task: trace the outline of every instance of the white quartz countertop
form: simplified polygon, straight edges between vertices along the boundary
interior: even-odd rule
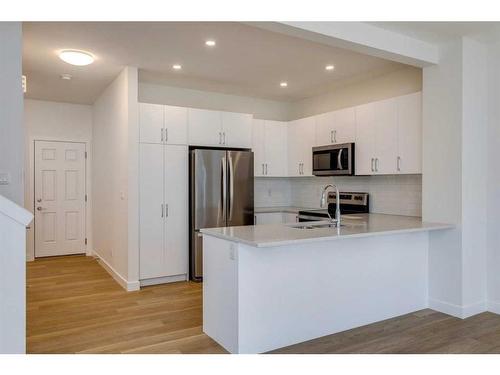
[[[257,247],[271,247],[320,241],[335,240],[349,238],[427,231],[450,229],[455,226],[448,224],[422,222],[421,217],[416,217],[381,214],[358,214],[354,215],[343,215],[342,227],[338,228],[328,228],[298,229],[297,226],[317,223],[319,222],[311,222],[288,224],[255,225],[201,229],[203,234],[212,236]]]
[[[273,207],[257,207],[253,209],[256,214],[261,213],[297,213],[300,211],[307,210],[311,210],[311,208],[298,207],[294,206],[277,206]]]

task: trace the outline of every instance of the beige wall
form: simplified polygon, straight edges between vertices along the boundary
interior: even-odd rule
[[[421,91],[422,87],[422,70],[418,68],[408,66],[396,71],[366,80],[339,87],[325,94],[301,100],[293,103],[289,115],[289,119],[293,120],[339,109],[349,107],[411,93]]]
[[[149,103],[172,105],[197,108],[236,112],[253,114],[255,118],[270,120],[276,120],[287,121],[292,104],[290,103],[242,96],[196,90],[183,88],[142,82],[139,85],[139,101]]]

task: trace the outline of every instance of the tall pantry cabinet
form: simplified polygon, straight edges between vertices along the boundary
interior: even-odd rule
[[[188,157],[187,134],[187,108],[140,103],[139,185],[139,205],[140,217],[139,222],[140,272],[141,286],[168,281],[183,280],[187,278],[188,266]]]

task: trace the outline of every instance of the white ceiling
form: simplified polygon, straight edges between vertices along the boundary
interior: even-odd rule
[[[444,43],[454,38],[464,36],[479,37],[484,33],[498,31],[500,28],[500,22],[368,22],[371,24],[378,27],[399,33],[434,44]]]
[[[29,22],[23,24],[23,71],[28,77],[28,98],[88,104],[93,103],[98,95],[113,79],[124,66],[129,65],[140,68],[140,81],[168,84],[176,86],[287,101],[293,101],[325,92],[337,86],[400,69],[401,64],[257,28],[247,24],[227,22],[160,22],[156,23],[126,22],[89,22],[85,23]],[[97,58],[94,64],[82,67],[68,65],[58,58],[57,51],[63,49],[78,49],[92,52]],[[207,48],[203,42],[210,37],[218,42],[215,48]],[[183,65],[182,71],[174,71],[170,68],[175,62]],[[60,79],[60,74],[71,74],[74,78],[70,81]],[[324,66],[331,63],[335,65],[335,71],[326,72]],[[280,88],[279,83],[284,80],[288,82],[288,88]]]

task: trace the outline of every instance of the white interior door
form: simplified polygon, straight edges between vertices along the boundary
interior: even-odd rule
[[[86,184],[85,169],[85,143],[35,141],[35,257],[41,257],[85,253],[85,188]]]

